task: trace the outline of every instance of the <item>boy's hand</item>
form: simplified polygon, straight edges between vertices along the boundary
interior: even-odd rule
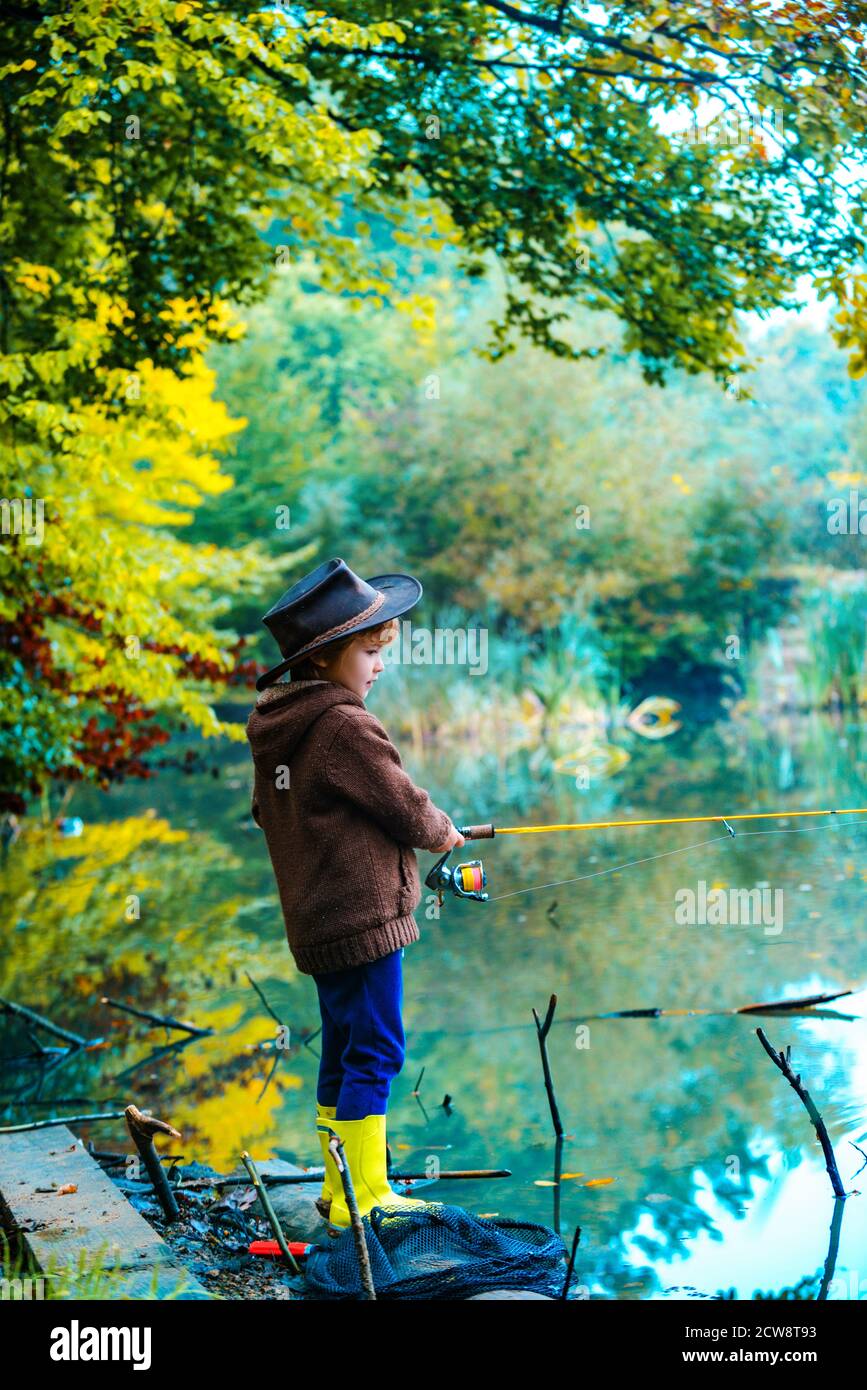
[[[466,843],[465,839],[453,825],[451,833],[447,841],[440,845],[435,847],[432,852],[440,854],[445,852],[453,848],[462,846]]]

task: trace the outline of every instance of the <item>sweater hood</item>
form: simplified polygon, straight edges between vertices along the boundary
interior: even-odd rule
[[[290,756],[315,720],[332,705],[354,705],[365,709],[363,698],[344,686],[327,680],[302,680],[290,682],[281,682],[266,688],[258,697],[247,724],[247,735],[254,757],[258,751],[267,749],[278,742],[282,753]]]

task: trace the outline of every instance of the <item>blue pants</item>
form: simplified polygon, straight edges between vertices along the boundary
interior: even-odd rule
[[[313,976],[318,990],[322,1029],[322,1047],[316,1100],[323,1105],[336,1105],[336,1119],[360,1119],[372,1114],[385,1114],[391,1083],[404,1064],[406,1042],[402,1018],[402,950],[397,950],[371,963]]]

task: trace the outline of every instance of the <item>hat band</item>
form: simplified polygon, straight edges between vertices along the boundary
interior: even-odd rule
[[[372,616],[382,605],[385,601],[386,595],[380,591],[376,591],[377,596],[367,608],[338,625],[318,635],[313,641],[296,653],[296,657],[301,655],[310,647],[336,638],[345,631]]]

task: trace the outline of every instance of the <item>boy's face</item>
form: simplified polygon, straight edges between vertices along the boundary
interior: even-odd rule
[[[384,664],[381,658],[379,644],[370,642],[362,632],[359,638],[326,667],[321,668],[324,678],[336,682],[353,691],[363,699],[368,695],[380,672],[384,670]]]

